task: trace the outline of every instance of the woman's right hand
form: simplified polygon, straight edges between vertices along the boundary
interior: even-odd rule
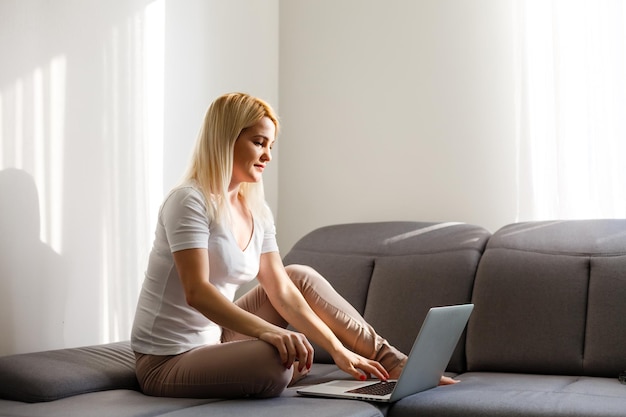
[[[282,362],[287,369],[290,369],[296,359],[299,363],[298,370],[301,371],[305,367],[310,370],[313,362],[314,350],[304,334],[277,327],[270,331],[263,332],[259,338],[275,347],[279,353]]]
[[[385,381],[389,378],[389,374],[379,362],[372,360],[366,358],[351,351],[344,347],[332,354],[333,359],[338,367],[358,380],[364,380],[371,376],[379,379]]]

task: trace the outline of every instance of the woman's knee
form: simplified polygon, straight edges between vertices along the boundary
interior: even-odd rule
[[[267,398],[279,396],[290,383],[292,376],[292,370],[285,367],[280,360],[280,356],[274,347],[264,342],[260,342],[260,347],[254,360],[256,369],[252,372],[256,381],[257,388],[254,396],[260,398]]]
[[[297,264],[286,265],[285,268],[290,278],[298,288],[302,289],[305,285],[314,285],[317,283],[323,283],[328,286],[328,283],[322,275],[310,266]]]

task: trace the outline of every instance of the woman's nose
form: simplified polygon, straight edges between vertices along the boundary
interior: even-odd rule
[[[271,150],[270,148],[266,148],[261,157],[263,161],[269,162],[272,159]]]

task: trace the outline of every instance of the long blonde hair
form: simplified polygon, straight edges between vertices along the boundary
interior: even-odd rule
[[[218,97],[210,106],[206,113],[187,172],[184,177],[184,181],[195,181],[205,197],[209,217],[219,222],[230,219],[230,209],[227,194],[233,170],[234,145],[241,132],[246,128],[253,126],[264,117],[268,117],[275,125],[277,137],[279,128],[278,118],[269,104],[262,100],[244,93],[230,93]],[[254,216],[263,221],[271,221],[271,214],[265,202],[263,183],[242,183],[239,191]]]

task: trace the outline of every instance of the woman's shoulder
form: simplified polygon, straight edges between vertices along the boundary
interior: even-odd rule
[[[172,207],[179,207],[184,206],[199,207],[205,210],[207,205],[205,197],[198,185],[193,182],[186,182],[176,186],[168,192],[164,200],[161,209],[162,210]]]
[[[276,233],[275,223],[271,209],[265,201],[264,204],[255,212],[253,216],[255,225],[258,229],[264,233]]]
[[[167,201],[171,199],[181,200],[188,199],[197,199],[202,200],[206,205],[206,199],[201,187],[195,181],[191,180],[187,180],[179,184],[172,188],[166,196],[164,201]]]

